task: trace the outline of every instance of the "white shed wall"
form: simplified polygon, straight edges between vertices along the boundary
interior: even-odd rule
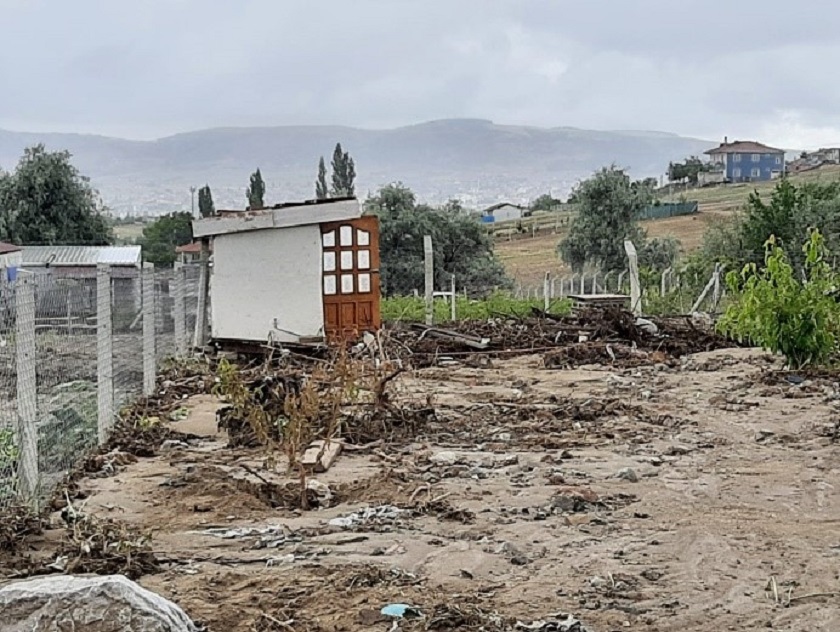
[[[291,228],[269,229],[218,236],[213,241],[213,270],[211,278],[211,317],[213,338],[259,341],[266,341],[270,335],[278,342],[296,342],[300,336],[323,336],[323,314],[320,228],[317,224]],[[279,329],[297,334],[292,335]]]
[[[518,219],[522,218],[522,211],[521,209],[511,205],[506,205],[492,211],[496,222],[500,222]]]

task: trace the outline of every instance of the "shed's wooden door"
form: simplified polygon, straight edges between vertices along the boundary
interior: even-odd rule
[[[326,335],[328,339],[353,337],[380,328],[379,224],[376,216],[364,216],[356,219],[340,222],[321,224],[322,252],[323,298]]]

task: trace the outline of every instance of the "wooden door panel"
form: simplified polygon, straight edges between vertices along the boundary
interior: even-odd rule
[[[374,216],[366,216],[357,219],[321,225],[323,258],[322,263],[325,326],[327,337],[331,339],[357,336],[364,331],[377,330],[381,325],[380,319],[379,230],[378,219]]]

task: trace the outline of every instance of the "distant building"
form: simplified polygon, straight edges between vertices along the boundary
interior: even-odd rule
[[[790,173],[799,173],[819,168],[825,165],[840,164],[840,148],[823,148],[810,152],[805,152],[798,158],[788,163],[787,170]]]
[[[199,241],[176,247],[177,260],[183,264],[190,264],[199,262],[201,254],[201,242]]]
[[[22,259],[22,251],[21,247],[10,243],[0,242],[0,277],[4,281],[14,282],[16,278],[18,269],[21,267]]]
[[[96,313],[97,266],[102,263],[109,266],[112,279],[113,304],[115,322],[121,310],[130,321],[139,309],[141,298],[140,274],[142,267],[142,255],[141,246],[76,246],[57,245],[53,246],[24,246],[21,250],[21,269],[28,273],[42,275],[45,281],[39,282],[37,316],[55,316],[82,313]],[[46,283],[48,278],[53,284]]]
[[[722,171],[727,182],[743,182],[768,181],[782,175],[785,170],[784,150],[775,148],[753,141],[735,141],[730,143],[725,140],[719,147],[704,152],[710,156],[711,164],[717,167],[716,171]]]
[[[487,208],[482,211],[482,222],[489,223],[500,222],[521,219],[525,214],[528,209],[522,206],[510,203],[500,203]]]

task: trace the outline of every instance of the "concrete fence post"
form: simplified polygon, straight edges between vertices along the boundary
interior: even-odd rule
[[[427,326],[432,326],[434,322],[434,261],[432,237],[427,234],[424,238],[424,262],[425,292],[425,322]]]
[[[17,282],[15,291],[16,313],[16,359],[17,381],[16,393],[17,411],[16,435],[20,456],[17,472],[20,484],[19,492],[30,503],[34,510],[38,510],[39,473],[37,413],[36,350],[35,321],[36,311],[35,283],[30,280],[24,279]]]
[[[193,348],[198,349],[203,348],[206,343],[208,316],[209,284],[210,284],[209,273],[209,241],[203,238],[201,246],[200,265],[200,278],[197,314],[193,336]]]
[[[551,296],[551,285],[550,272],[546,272],[544,278],[543,289],[544,307],[544,311],[548,312],[550,308]]]
[[[457,309],[456,302],[457,298],[456,291],[456,279],[454,273],[451,277],[451,318],[452,322],[456,322],[457,318]]]
[[[187,353],[187,343],[186,298],[186,269],[179,263],[175,264],[173,279],[172,292],[174,304],[173,310],[174,322],[174,331],[176,354],[177,357],[184,357]]]
[[[109,433],[114,421],[114,394],[112,328],[112,306],[111,275],[109,266],[100,263],[97,267],[97,376],[98,398],[98,435],[99,443],[103,444],[107,441]]]
[[[155,296],[155,273],[154,264],[146,263],[142,272],[143,346],[143,394],[148,396],[154,393],[156,369],[156,352],[155,331],[156,327]]]
[[[631,290],[631,310],[636,316],[641,315],[642,311],[641,298],[641,292],[639,276],[637,251],[631,240],[625,240],[624,245],[628,259],[629,265],[628,264]]]

